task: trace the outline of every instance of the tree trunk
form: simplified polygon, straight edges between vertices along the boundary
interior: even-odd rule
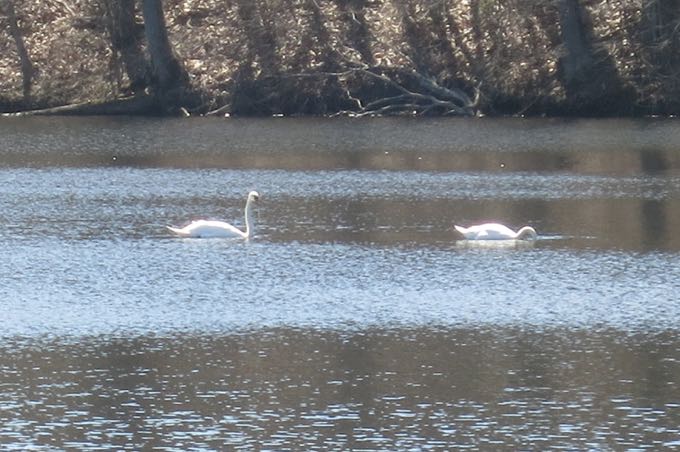
[[[604,48],[595,49],[592,36],[592,29],[584,19],[583,12],[578,0],[559,0],[558,5],[561,38],[565,51],[559,62],[561,81],[566,91],[568,107],[572,114],[589,115],[616,115],[624,113],[632,107],[632,92],[624,87],[620,79],[613,60]]]
[[[642,22],[640,22],[642,47],[640,53],[642,58],[649,66],[644,75],[648,83],[659,86],[660,90],[654,90],[643,100],[643,104],[652,106],[662,112],[677,113],[680,103],[680,44],[680,38],[678,34],[678,25],[680,21],[680,0],[648,0]]]
[[[586,32],[581,16],[580,7],[577,0],[561,0],[558,7],[559,11],[562,40],[564,47],[566,51],[561,60],[563,80],[568,90],[569,88],[579,84],[584,76],[593,67],[593,57],[586,36]]]
[[[237,0],[237,4],[239,17],[244,26],[244,30],[248,45],[248,53],[247,60],[254,61],[257,59],[262,69],[262,76],[274,76],[280,73],[280,60],[278,54],[276,38],[270,26],[267,25],[262,9],[265,2],[252,0]]]
[[[0,5],[7,15],[8,19],[10,32],[15,42],[20,61],[23,80],[22,86],[23,92],[24,104],[28,106],[31,102],[32,79],[34,70],[20,30],[18,24],[14,6],[11,0],[0,0]]]
[[[145,33],[148,45],[153,75],[152,86],[154,90],[154,94],[160,102],[163,109],[167,111],[172,111],[180,107],[188,87],[188,75],[175,56],[168,38],[165,20],[161,0],[142,0],[142,9],[145,26]]]
[[[149,65],[142,51],[142,42],[143,34],[135,22],[135,0],[104,0],[102,3],[106,10],[107,22],[107,28],[110,36],[112,48],[115,53],[119,55],[130,83],[129,94],[133,94],[142,91],[149,83]]]

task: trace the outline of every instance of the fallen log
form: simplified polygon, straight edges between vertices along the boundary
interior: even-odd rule
[[[141,95],[100,102],[86,101],[86,102],[64,105],[41,109],[21,111],[9,113],[4,113],[3,116],[41,116],[56,115],[89,116],[111,115],[113,116],[128,115],[134,116],[143,115],[154,115],[162,113],[158,104],[154,97],[149,95]]]

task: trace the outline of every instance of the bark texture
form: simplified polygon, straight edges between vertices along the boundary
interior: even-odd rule
[[[169,40],[162,4],[161,0],[142,0],[142,8],[144,20],[145,33],[151,62],[152,74],[152,85],[153,91],[164,110],[173,110],[181,104],[188,88],[188,77],[186,72],[175,55]]]
[[[18,21],[13,2],[12,0],[0,0],[0,10],[6,14],[10,33],[15,44],[20,64],[22,76],[22,83],[23,103],[27,106],[31,106],[31,100],[32,82],[34,69],[30,59]]]

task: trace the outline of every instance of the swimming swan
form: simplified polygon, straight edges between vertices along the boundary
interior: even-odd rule
[[[251,204],[259,200],[260,196],[256,191],[251,191],[248,196],[245,208],[245,222],[246,228],[244,232],[226,222],[210,220],[197,220],[182,228],[166,227],[172,232],[181,237],[204,238],[211,238],[215,237],[226,238],[233,237],[247,239],[253,235],[254,229],[251,213]]]
[[[453,227],[468,240],[534,240],[538,237],[536,231],[530,226],[524,226],[516,232],[501,224],[495,223],[485,223],[487,224],[476,225],[466,228],[456,225]]]

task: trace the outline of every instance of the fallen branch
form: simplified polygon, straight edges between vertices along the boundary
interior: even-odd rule
[[[408,89],[393,79],[366,69],[357,69],[364,74],[376,78],[399,91],[403,95],[387,98],[383,98],[366,105],[365,110],[370,111],[383,104],[394,104],[394,107],[398,107],[403,102],[403,107],[411,107],[415,105],[417,107],[416,111],[421,110],[419,114],[424,114],[438,107],[442,108],[447,114],[464,115],[473,115],[473,101],[463,92],[459,90],[454,91],[443,87],[413,71],[409,71],[407,75],[415,79],[418,83],[418,87],[429,93],[416,92]],[[380,106],[380,110],[384,113],[384,108]]]
[[[154,114],[158,112],[158,105],[156,100],[151,96],[143,95],[125,98],[104,102],[87,102],[65,105],[42,109],[22,111],[13,113],[6,113],[2,116],[36,116],[59,115],[141,115]]]
[[[340,99],[347,107],[339,111],[329,108],[331,116],[344,115],[360,116],[373,115],[426,115],[430,114],[445,115],[470,116],[474,115],[478,92],[473,100],[462,90],[455,88],[448,88],[441,86],[434,81],[410,69],[398,69],[386,67],[365,67],[361,66],[335,72],[324,71],[303,73],[279,74],[248,81],[250,90],[258,94],[248,100],[248,105],[259,105],[270,111],[280,111],[291,110],[291,104],[277,104],[283,98],[320,98],[332,103],[334,99]],[[207,117],[240,111],[231,111],[233,104],[228,102],[224,105],[207,112]],[[326,88],[345,94],[335,98],[327,94]],[[303,80],[314,80],[308,83]]]

